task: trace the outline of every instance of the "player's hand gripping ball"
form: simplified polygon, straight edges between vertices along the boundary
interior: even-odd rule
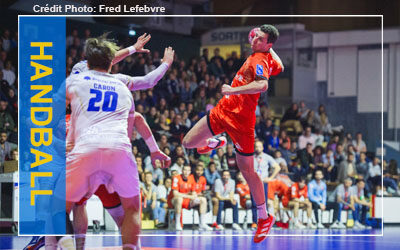
[[[252,44],[252,42],[256,34],[256,32],[260,29],[258,28],[254,28],[249,32],[248,39],[250,44]]]

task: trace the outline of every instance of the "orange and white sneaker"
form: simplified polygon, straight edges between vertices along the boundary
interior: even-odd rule
[[[266,219],[258,219],[258,223],[257,230],[253,239],[253,240],[255,243],[259,243],[263,241],[266,238],[275,222],[275,217],[271,215],[268,215],[270,216]]]
[[[226,145],[227,141],[226,137],[222,136],[218,138],[215,139],[219,141],[215,147],[211,147],[207,146],[199,148],[197,148],[197,152],[200,154],[205,154],[215,149],[222,147]]]

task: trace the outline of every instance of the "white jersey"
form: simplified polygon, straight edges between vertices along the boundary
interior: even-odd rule
[[[128,127],[128,117],[130,112],[134,112],[134,104],[132,95],[126,85],[114,75],[106,73],[90,70],[84,71],[73,74],[66,79],[66,96],[71,105],[71,129],[68,135],[68,140],[74,142],[74,151],[77,152],[89,150],[95,148],[111,148],[131,151],[131,146],[127,131]]]

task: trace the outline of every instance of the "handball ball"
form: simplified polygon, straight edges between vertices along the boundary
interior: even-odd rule
[[[250,45],[251,43],[252,45],[252,40],[253,40],[256,34],[256,30],[257,31],[260,29],[258,28],[253,28],[249,33],[248,37]]]

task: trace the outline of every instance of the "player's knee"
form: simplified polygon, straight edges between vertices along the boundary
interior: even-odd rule
[[[192,145],[191,141],[188,135],[187,135],[183,138],[182,143],[183,147],[187,148],[191,148],[192,146]]]

